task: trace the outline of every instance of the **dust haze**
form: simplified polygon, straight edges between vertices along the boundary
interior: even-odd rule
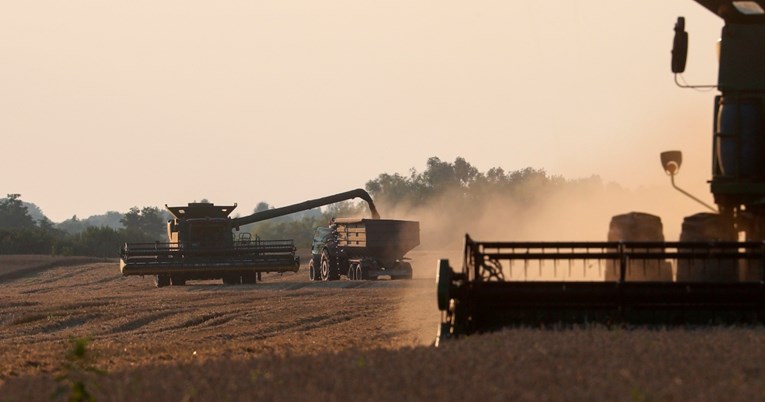
[[[558,186],[533,190],[532,199],[527,202],[511,196],[487,193],[468,201],[459,194],[446,194],[425,205],[400,207],[393,209],[381,204],[380,211],[384,218],[416,220],[420,222],[421,245],[407,255],[412,259],[416,277],[434,277],[436,263],[439,258],[449,258],[453,267],[460,267],[465,234],[478,241],[606,241],[611,216],[634,211],[647,212],[661,217],[666,241],[674,241],[678,239],[683,217],[700,211],[694,204],[685,201],[672,188],[644,188],[630,190],[613,183],[603,183],[596,178],[570,181]]]

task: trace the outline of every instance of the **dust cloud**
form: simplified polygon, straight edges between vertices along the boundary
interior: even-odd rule
[[[449,258],[453,267],[461,267],[465,235],[469,234],[472,239],[480,241],[606,241],[609,223],[612,216],[634,211],[647,212],[661,217],[664,229],[665,240],[673,241],[678,239],[683,217],[695,213],[699,209],[692,205],[672,206],[679,197],[671,188],[643,188],[631,190],[612,183],[605,184],[598,180],[586,179],[535,190],[528,200],[520,199],[514,195],[487,193],[468,200],[461,193],[455,192],[443,195],[424,205],[397,206],[393,208],[381,204],[380,210],[384,218],[415,220],[420,222],[421,244],[407,255],[412,261],[415,277],[434,278],[438,258]]]
[[[439,324],[440,313],[437,308],[435,279],[437,260],[447,257],[455,270],[461,269],[465,234],[478,241],[606,241],[611,216],[634,211],[647,212],[661,217],[665,240],[672,241],[678,239],[683,217],[699,211],[695,205],[687,202],[671,188],[652,188],[626,189],[616,184],[605,184],[600,181],[587,179],[530,191],[529,199],[520,199],[513,194],[486,193],[468,200],[459,192],[443,195],[426,204],[393,207],[378,205],[383,218],[415,220],[420,222],[421,245],[407,254],[413,266],[415,279],[427,284],[416,285],[405,292],[405,302],[400,305],[397,313],[401,327],[409,329],[416,323],[420,326],[417,332],[420,345],[432,342]],[[581,264],[557,273],[567,280],[602,280],[606,266]],[[535,277],[533,272],[522,272],[529,279],[554,279],[546,276]]]

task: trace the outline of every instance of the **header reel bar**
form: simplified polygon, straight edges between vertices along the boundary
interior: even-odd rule
[[[463,265],[461,271],[455,271],[446,259],[439,260],[437,276],[437,301],[443,317],[437,342],[446,338],[494,330],[507,326],[574,325],[592,323],[650,325],[692,325],[758,323],[765,319],[765,243],[759,242],[476,242],[466,235]],[[742,281],[738,278],[758,278],[751,281]],[[704,275],[688,274],[702,271]]]

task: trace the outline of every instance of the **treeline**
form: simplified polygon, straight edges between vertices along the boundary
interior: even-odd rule
[[[477,220],[479,214],[483,211],[510,205],[523,207],[545,203],[553,195],[573,190],[593,194],[602,191],[604,187],[600,178],[596,176],[583,179],[570,180],[547,174],[544,170],[529,168],[508,172],[500,167],[493,167],[483,173],[460,156],[452,162],[443,161],[437,157],[428,158],[424,172],[411,169],[408,175],[384,173],[366,183],[365,188],[371,194],[383,217],[402,218],[402,211],[413,219],[422,220],[430,217],[428,224],[432,230],[453,230],[442,224],[436,224],[433,220],[447,220],[464,233],[465,228],[464,221]],[[369,217],[369,212],[366,203],[360,201],[339,203],[329,207],[322,213],[291,219],[287,218],[262,222],[250,229],[251,233],[265,239],[295,239],[297,247],[309,247],[314,228],[327,225],[332,217]]]
[[[590,187],[602,187],[601,179],[596,176],[584,179],[567,180],[560,176],[551,176],[541,169],[528,168],[507,172],[502,167],[494,167],[485,172],[481,172],[462,157],[457,157],[453,163],[443,161],[437,157],[432,157],[427,160],[425,171],[419,172],[412,169],[408,176],[384,173],[366,183],[366,188],[377,204],[387,208],[398,209],[431,204],[448,196],[452,206],[481,204],[488,196],[516,201],[520,203],[531,203],[548,196],[550,192],[573,187],[585,188]]]
[[[482,172],[459,156],[452,163],[434,157],[427,159],[425,171],[410,170],[408,175],[384,173],[366,183],[366,189],[372,196],[384,217],[398,215],[402,210],[416,214],[413,219],[426,219],[421,214],[427,211],[449,217],[461,231],[465,224],[454,217],[460,215],[469,221],[477,219],[479,210],[497,208],[490,201],[500,199],[503,203],[524,206],[543,204],[555,194],[570,190],[593,193],[604,189],[599,177],[571,180],[549,175],[544,170],[529,168],[507,172],[499,166]],[[165,224],[168,214],[155,207],[133,208],[119,218],[120,227],[115,227],[116,212],[79,221],[76,216],[57,225],[43,216],[35,221],[17,194],[9,194],[7,198],[0,200],[0,254],[30,254],[82,255],[104,257],[116,257],[119,249],[124,242],[150,242],[166,239]],[[332,218],[370,216],[365,202],[346,201],[332,205],[322,210],[311,210],[246,226],[240,229],[262,239],[293,239],[298,248],[309,248],[314,229],[319,226],[326,226]],[[254,212],[274,208],[262,201]],[[452,231],[452,228],[432,226],[434,230]]]
[[[59,228],[45,217],[35,220],[29,213],[28,208],[21,200],[19,194],[8,194],[7,198],[0,199],[0,254],[29,254],[72,255],[104,257],[117,257],[120,246],[126,242],[150,242],[162,238],[164,231],[164,215],[157,207],[132,208],[122,216],[120,221],[124,227],[117,229],[106,226],[85,226],[71,232]]]

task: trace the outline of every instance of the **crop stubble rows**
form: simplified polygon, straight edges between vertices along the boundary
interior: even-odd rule
[[[339,351],[349,347],[397,347],[426,342],[417,338],[419,332],[432,333],[437,316],[423,312],[423,317],[431,316],[432,325],[426,330],[421,318],[407,323],[400,309],[403,298],[421,298],[430,291],[431,281],[358,283],[344,281],[332,284],[309,283],[303,274],[265,275],[261,284],[242,286],[223,286],[218,282],[190,282],[190,286],[153,289],[150,278],[120,277],[116,263],[110,262],[49,269],[2,283],[0,293],[0,380],[25,375],[55,372],[70,337],[89,337],[101,368],[111,371],[157,362],[188,362],[219,358],[247,358],[270,353],[312,354]],[[409,305],[417,306],[420,300],[415,300]],[[418,288],[420,294],[408,292]]]
[[[516,329],[455,341],[438,350],[429,347],[438,320],[432,280],[317,283],[308,282],[304,275],[268,275],[257,285],[228,287],[210,281],[179,288],[154,289],[149,278],[120,278],[115,263],[97,263],[48,269],[0,283],[0,390],[3,400],[49,400],[57,385],[52,376],[61,367],[70,337],[89,336],[94,365],[109,374],[91,374],[87,382],[99,400],[406,400],[703,400],[756,400],[765,396],[765,334],[761,328],[740,328],[666,331],[595,328],[555,331]]]

